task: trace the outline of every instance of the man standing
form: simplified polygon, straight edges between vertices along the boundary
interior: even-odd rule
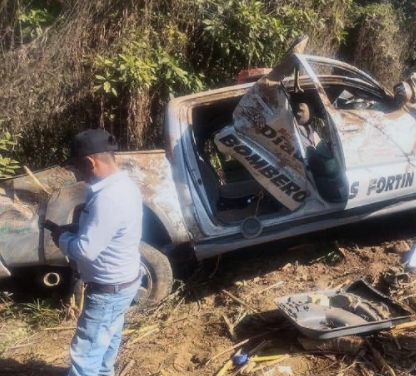
[[[71,367],[68,376],[114,376],[114,365],[120,344],[125,312],[131,303],[140,285],[140,255],[138,251],[141,237],[142,219],[142,197],[136,185],[129,177],[126,171],[120,171],[113,156],[118,147],[113,136],[101,129],[91,129],[80,133],[74,137],[71,149],[71,161],[89,184],[89,191],[84,208],[80,216],[79,229],[76,234],[68,232],[62,227],[52,232],[52,237],[63,253],[76,263],[82,279],[86,284],[84,308],[78,320],[77,328],[70,347]]]

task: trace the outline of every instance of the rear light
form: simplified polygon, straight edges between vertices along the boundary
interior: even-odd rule
[[[256,81],[262,77],[268,74],[271,70],[270,68],[254,68],[252,69],[251,69],[240,71],[238,75],[237,84],[242,84]]]

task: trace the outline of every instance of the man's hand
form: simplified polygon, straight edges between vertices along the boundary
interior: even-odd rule
[[[68,232],[76,234],[78,231],[79,227],[78,223],[72,223],[65,225],[61,225],[60,228],[61,228]]]
[[[54,244],[59,248],[59,238],[61,234],[68,231],[68,229],[63,226],[59,226],[53,231],[51,233]]]
[[[47,220],[43,223],[43,227],[48,230],[51,231],[51,235],[54,243],[59,249],[59,238],[62,233],[67,232],[75,233],[78,232],[78,225],[77,223],[64,225],[61,226],[49,220]]]

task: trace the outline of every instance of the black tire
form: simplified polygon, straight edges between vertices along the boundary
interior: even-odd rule
[[[145,242],[141,242],[140,247],[141,262],[142,282],[138,292],[133,302],[134,305],[139,308],[144,308],[149,307],[159,302],[167,296],[172,291],[173,277],[172,269],[168,259],[166,256]]]

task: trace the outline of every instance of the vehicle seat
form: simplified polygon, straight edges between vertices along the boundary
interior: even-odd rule
[[[345,173],[340,169],[334,157],[331,149],[328,143],[318,135],[315,128],[315,124],[311,124],[314,118],[313,109],[305,103],[299,103],[294,105],[295,111],[295,116],[299,126],[306,153],[306,158],[314,179],[318,192],[326,201],[335,203],[344,202],[348,199],[348,185],[346,181]],[[311,134],[307,134],[306,125],[310,125]]]
[[[314,147],[309,145],[306,149],[306,157],[316,185],[318,192],[326,201],[335,203],[346,202],[348,198],[348,183],[344,172],[340,169],[336,160],[333,155],[329,145],[323,139]]]
[[[213,213],[217,213],[220,200],[222,199],[231,200],[237,200],[258,195],[262,189],[259,183],[255,179],[250,180],[234,182],[226,184],[220,184],[220,180],[218,175],[212,166],[203,158],[201,154],[198,154],[198,164],[200,171],[203,184]]]

